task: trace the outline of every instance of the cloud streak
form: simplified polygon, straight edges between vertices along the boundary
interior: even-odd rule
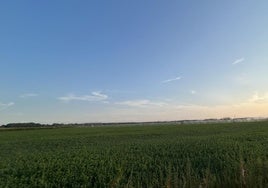
[[[123,105],[131,107],[161,107],[166,105],[166,103],[162,102],[155,102],[145,99],[141,100],[130,100],[126,101],[118,102],[115,104]]]
[[[258,93],[260,92],[255,92],[252,97],[247,101],[251,103],[256,103],[260,104],[264,103],[268,103],[268,93],[260,94]]]
[[[163,84],[175,81],[179,80],[183,77],[175,77],[177,78],[173,78],[162,81],[161,83],[163,83]]]
[[[20,98],[24,98],[35,97],[39,95],[35,93],[34,93],[27,93],[20,95]]]
[[[245,59],[243,58],[242,58],[235,60],[232,64],[232,65],[236,65],[241,63],[245,61]]]
[[[108,96],[104,94],[103,94],[100,92],[92,92],[91,95],[85,95],[79,96],[72,94],[66,96],[60,97],[58,99],[65,102],[76,101],[86,101],[91,102],[106,101],[108,98]]]
[[[8,103],[4,104],[6,103],[0,103],[0,110],[4,110],[16,104],[14,102],[10,102]]]

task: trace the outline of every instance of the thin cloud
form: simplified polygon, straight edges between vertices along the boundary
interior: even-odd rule
[[[190,92],[192,95],[196,94],[196,91],[195,90],[191,90]]]
[[[161,107],[166,105],[166,103],[162,102],[155,102],[145,99],[143,100],[132,100],[124,101],[116,103],[116,104],[123,105],[131,107],[145,107],[156,106]]]
[[[177,78],[168,79],[161,82],[162,83],[167,83],[179,80],[183,77],[175,77]]]
[[[27,93],[20,95],[20,98],[22,98],[35,97],[39,95],[35,93],[34,93]]]
[[[6,103],[0,103],[0,110],[4,110],[16,104],[13,102],[11,102],[9,103],[4,104]]]
[[[245,59],[243,58],[242,58],[235,60],[232,64],[232,65],[236,65],[241,63],[245,61]]]
[[[92,92],[91,95],[87,95],[79,96],[72,94],[66,96],[60,97],[58,99],[65,102],[76,101],[84,101],[93,102],[104,101],[108,99],[108,96],[100,92]]]
[[[258,93],[260,92],[256,92],[250,97],[251,98],[247,101],[251,103],[256,103],[260,104],[264,103],[268,103],[268,93],[260,94]]]

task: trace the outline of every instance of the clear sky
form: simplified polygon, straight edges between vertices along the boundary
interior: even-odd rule
[[[184,119],[259,116],[268,116],[268,1],[236,0],[217,1],[211,0],[198,1],[188,0],[147,0],[138,0],[128,1],[124,0],[60,1],[15,1],[0,1],[0,124],[15,122],[39,122],[43,123],[64,122],[100,122],[177,120]]]

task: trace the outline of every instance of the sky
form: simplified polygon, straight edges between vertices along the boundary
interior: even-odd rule
[[[171,1],[155,0],[137,0],[133,1],[119,0],[110,1],[106,0],[78,1],[61,0],[55,1],[14,0],[14,1],[0,1],[0,124],[16,122],[64,123],[146,121],[156,121],[234,117],[268,117],[268,8],[268,1],[234,0],[221,1],[207,0],[202,1],[184,0]]]

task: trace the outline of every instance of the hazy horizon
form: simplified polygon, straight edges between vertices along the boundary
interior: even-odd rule
[[[267,74],[268,66],[268,1],[214,1],[210,0],[200,1],[127,1],[117,0],[115,1],[13,1],[0,2],[0,80],[0,125],[15,122],[63,123],[104,122],[117,122],[168,121],[188,119],[255,117],[268,117],[268,78]]]

